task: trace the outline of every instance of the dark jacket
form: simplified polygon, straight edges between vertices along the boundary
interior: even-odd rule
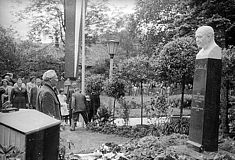
[[[38,94],[36,109],[44,113],[57,119],[61,120],[60,105],[59,99],[58,99],[57,95],[53,89],[52,86],[46,83],[41,87],[41,88]]]
[[[26,104],[28,103],[28,97],[26,88],[22,87],[20,90],[18,87],[14,87],[11,92],[11,96],[10,100],[13,106],[13,107],[18,108],[26,108]]]
[[[5,92],[5,89],[4,88],[0,88],[0,111],[2,108],[2,102],[3,104],[2,99],[2,94],[6,93]]]
[[[76,91],[76,92],[72,94],[72,101],[71,106],[73,110],[73,113],[79,112],[86,111],[86,97],[78,91]]]
[[[72,88],[68,90],[66,102],[68,105],[70,111],[71,109],[72,95],[74,92],[75,94],[75,89],[72,89]]]
[[[94,111],[98,111],[97,110],[100,106],[100,99],[99,94],[91,94],[90,97],[90,102],[91,106]]]
[[[32,88],[30,92],[30,103],[33,109],[36,109],[37,99],[38,94],[40,89],[38,86],[36,86]]]

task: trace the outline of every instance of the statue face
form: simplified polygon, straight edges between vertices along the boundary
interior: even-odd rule
[[[199,48],[207,49],[208,47],[211,43],[212,42],[214,41],[214,31],[212,27],[208,26],[201,26],[203,27],[199,27],[196,32],[195,34],[196,42]]]
[[[195,35],[197,46],[200,48],[207,48],[207,47],[209,44],[211,40],[210,41],[210,37],[207,32],[202,31],[198,30],[200,31],[196,31],[196,35]]]

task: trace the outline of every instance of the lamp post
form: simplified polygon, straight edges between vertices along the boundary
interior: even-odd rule
[[[115,40],[108,40],[107,43],[108,52],[110,56],[110,67],[109,78],[111,81],[113,74],[113,60],[115,53],[116,55],[117,48],[119,44],[119,41]]]

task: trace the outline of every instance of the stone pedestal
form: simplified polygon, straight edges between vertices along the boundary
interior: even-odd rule
[[[190,124],[189,135],[189,139],[188,143],[190,144],[199,151],[218,151],[218,141],[219,119],[220,93],[221,73],[221,68],[222,64],[221,59],[204,58],[202,59],[196,59],[195,68],[193,87],[193,91],[192,104]]]

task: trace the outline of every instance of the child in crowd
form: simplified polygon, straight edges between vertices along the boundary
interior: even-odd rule
[[[69,113],[68,108],[68,104],[66,102],[66,94],[65,96],[64,91],[65,90],[61,89],[60,88],[58,96],[61,106],[61,114],[62,118],[66,124],[68,123]]]

